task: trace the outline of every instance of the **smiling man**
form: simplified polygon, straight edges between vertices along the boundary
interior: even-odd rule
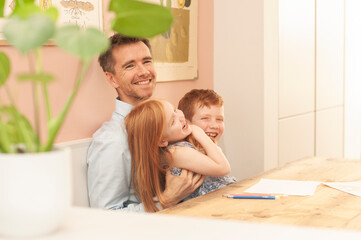
[[[91,207],[116,210],[133,211],[145,211],[143,206],[135,194],[131,182],[131,157],[128,146],[127,135],[124,124],[124,119],[134,105],[142,101],[151,97],[156,83],[156,75],[148,39],[133,38],[115,34],[110,39],[110,46],[108,50],[99,57],[98,61],[104,72],[107,80],[116,91],[118,96],[115,102],[115,111],[109,121],[104,123],[93,135],[93,140],[88,151],[88,184],[89,198]],[[202,184],[204,177],[186,170],[182,170],[182,174],[178,177],[167,173],[166,178],[166,187],[163,194],[167,207],[175,205],[189,195]]]

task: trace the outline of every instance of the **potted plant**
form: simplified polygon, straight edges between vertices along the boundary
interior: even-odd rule
[[[18,81],[30,81],[33,87],[34,108],[35,116],[34,125],[21,113],[12,95],[12,91],[7,86],[7,82],[12,66],[6,53],[0,52],[0,86],[7,95],[6,99],[1,95],[0,100],[0,235],[17,236],[33,236],[47,233],[57,228],[70,204],[71,195],[70,182],[70,154],[68,149],[54,149],[53,143],[88,69],[92,59],[107,48],[109,43],[106,34],[95,28],[82,29],[75,25],[57,26],[58,10],[54,7],[43,9],[36,5],[33,0],[16,0],[13,13],[6,17],[7,21],[2,30],[4,36],[9,44],[18,49],[22,54],[26,54],[31,62],[29,71],[16,76]],[[111,0],[109,10],[115,13],[111,27],[115,31],[125,35],[148,38],[167,31],[171,25],[173,18],[170,10],[161,6],[134,0]],[[80,62],[75,84],[60,114],[55,117],[51,111],[52,107],[48,93],[48,85],[56,79],[44,69],[41,59],[41,49],[43,45],[51,40],[57,47],[78,57]],[[46,124],[47,134],[46,139],[41,139],[39,128],[40,122]],[[4,0],[0,0],[0,17],[4,19]],[[39,109],[44,107],[46,112],[46,120],[40,121],[41,115]]]

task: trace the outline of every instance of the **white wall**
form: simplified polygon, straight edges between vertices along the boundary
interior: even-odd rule
[[[225,105],[225,119],[226,129],[222,140],[220,144],[230,162],[232,169],[232,174],[240,179],[251,176],[263,171],[264,167],[264,95],[263,97],[264,81],[264,29],[263,0],[214,0],[214,90],[224,97]]]
[[[344,122],[345,126],[344,141],[344,156],[347,158],[361,158],[361,13],[361,0],[347,0],[345,3],[345,59],[345,103]]]

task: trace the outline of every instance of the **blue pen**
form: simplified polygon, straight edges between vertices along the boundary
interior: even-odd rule
[[[228,197],[226,198],[241,199],[269,199],[273,200],[278,199],[281,197],[279,196],[275,196],[271,195],[267,196],[259,195],[229,195],[225,197]]]

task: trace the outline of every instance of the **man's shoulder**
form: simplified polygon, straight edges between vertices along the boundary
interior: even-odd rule
[[[124,119],[119,118],[115,118],[114,115],[111,120],[108,121],[103,123],[101,127],[93,134],[93,140],[96,139],[117,139],[126,137],[126,132],[124,124]]]

